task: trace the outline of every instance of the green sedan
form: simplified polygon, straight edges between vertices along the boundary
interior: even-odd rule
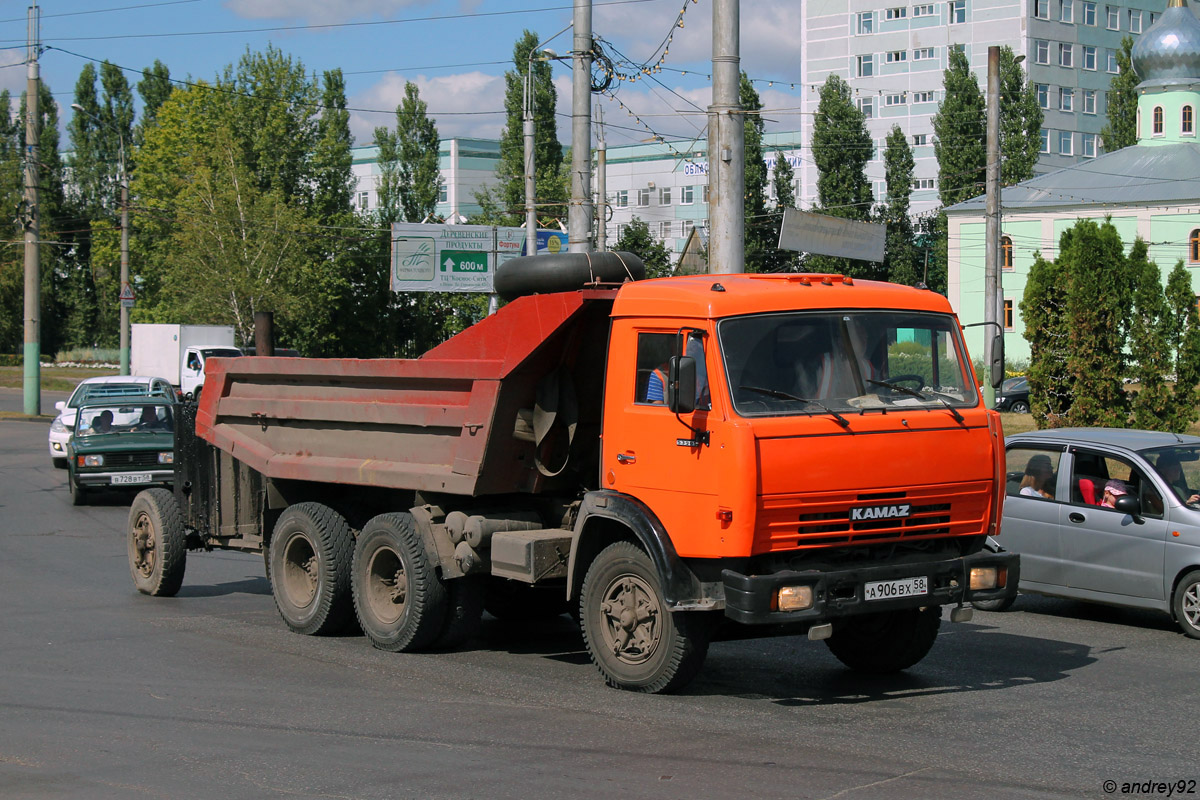
[[[172,487],[174,475],[174,440],[175,404],[162,398],[146,396],[139,398],[124,397],[86,403],[78,408],[78,422],[68,446],[68,483],[74,505],[86,505],[90,491],[102,489],[144,488],[154,486]]]

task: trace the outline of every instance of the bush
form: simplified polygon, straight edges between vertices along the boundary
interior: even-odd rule
[[[18,366],[23,366],[23,354],[0,354],[0,366],[9,367]]]
[[[75,364],[110,363],[119,363],[120,357],[120,350],[113,348],[77,348],[58,352],[55,357],[55,362],[61,364],[65,362]]]

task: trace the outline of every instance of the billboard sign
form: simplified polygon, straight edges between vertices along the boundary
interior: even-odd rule
[[[884,258],[886,227],[881,224],[862,222],[797,210],[785,209],[780,231],[779,248],[784,249],[882,263]]]
[[[491,292],[496,262],[496,230],[493,226],[393,223],[392,231],[391,287],[393,291]]]

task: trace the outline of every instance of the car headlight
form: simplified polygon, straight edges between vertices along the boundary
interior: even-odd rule
[[[54,433],[66,433],[67,429],[61,417],[56,417],[52,423],[50,430]]]
[[[160,452],[158,455],[158,464],[173,464],[173,451],[167,451],[165,452]]]
[[[970,569],[969,584],[970,589],[975,591],[1002,588],[1006,586],[1006,569],[995,567],[974,567]]]
[[[786,612],[804,610],[813,607],[813,588],[809,584],[799,586],[785,586],[778,589],[776,595],[776,606],[779,611]]]
[[[77,457],[77,465],[81,467],[100,467],[104,465],[104,459],[103,455],[85,455]]]

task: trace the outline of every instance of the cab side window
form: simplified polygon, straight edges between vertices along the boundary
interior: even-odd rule
[[[1006,495],[1028,497],[1036,499],[1049,500],[1056,499],[1059,467],[1062,451],[1033,447],[1012,447],[1006,453]]]
[[[634,391],[635,404],[665,405],[668,373],[668,360],[676,353],[678,333],[639,333]],[[711,408],[706,369],[703,339],[696,333],[690,333],[684,354],[695,359],[697,376],[695,406],[697,410]]]
[[[1162,497],[1143,471],[1124,459],[1097,452],[1079,450],[1074,452],[1074,465],[1071,478],[1071,502],[1078,505],[1087,505],[1111,508],[1115,498],[1123,494],[1138,498],[1143,516],[1162,518],[1164,505]]]

